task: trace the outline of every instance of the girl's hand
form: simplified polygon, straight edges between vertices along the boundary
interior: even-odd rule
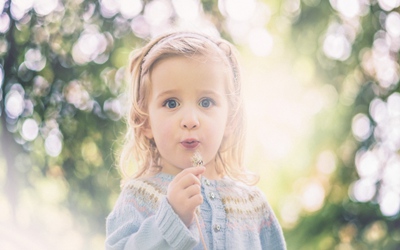
[[[195,211],[198,206],[202,204],[203,200],[201,193],[201,183],[199,179],[200,175],[205,171],[205,167],[199,166],[185,169],[178,174],[176,176],[171,182],[168,187],[167,194],[167,198],[171,206],[181,219],[188,228],[193,221]]]

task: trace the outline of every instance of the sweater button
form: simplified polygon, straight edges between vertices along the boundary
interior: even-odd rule
[[[210,192],[209,195],[210,199],[213,200],[215,199],[215,194],[212,192]]]
[[[210,181],[206,179],[205,180],[205,184],[208,186],[210,186]]]
[[[214,230],[215,232],[219,232],[221,230],[221,226],[219,224],[215,224],[217,225],[214,225]]]

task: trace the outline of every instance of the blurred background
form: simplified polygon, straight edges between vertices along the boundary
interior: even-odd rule
[[[265,192],[283,228],[289,249],[400,249],[400,95],[399,90],[400,0],[104,0],[0,0],[0,139],[0,249],[104,249],[105,219],[118,197],[120,177],[115,165],[115,154],[126,127],[123,118],[126,106],[125,69],[130,51],[142,46],[151,38],[169,30],[190,29],[213,35],[219,35],[235,44],[240,52],[248,125],[246,166],[260,175],[259,187]]]

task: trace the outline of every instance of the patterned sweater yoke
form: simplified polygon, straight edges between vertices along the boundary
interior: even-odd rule
[[[205,178],[201,178],[202,186],[201,190],[204,200],[200,207],[199,218],[201,230],[209,249],[286,249],[285,243],[281,228],[263,193],[256,186],[249,186],[226,177],[220,180],[209,180]],[[128,249],[127,246],[142,247],[139,249],[153,249],[145,246],[146,236],[150,241],[160,237],[157,247],[164,249],[203,249],[196,232],[197,228],[194,222],[189,229],[183,224],[170,206],[166,198],[168,185],[174,177],[164,173],[159,173],[155,176],[131,180],[126,183],[114,208],[107,219],[107,232],[106,249]],[[167,230],[164,232],[158,229],[163,224],[162,220],[169,220],[171,224],[166,226]],[[144,226],[152,227],[154,232],[148,231],[152,235],[147,235]],[[176,238],[181,238],[178,244]],[[124,231],[128,227],[128,232]],[[179,235],[174,234],[179,231]]]

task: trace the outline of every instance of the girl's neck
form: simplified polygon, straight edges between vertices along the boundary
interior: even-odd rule
[[[206,166],[206,169],[204,173],[203,174],[204,177],[210,180],[218,180],[222,178],[223,176],[223,175],[217,172],[215,166]]]

